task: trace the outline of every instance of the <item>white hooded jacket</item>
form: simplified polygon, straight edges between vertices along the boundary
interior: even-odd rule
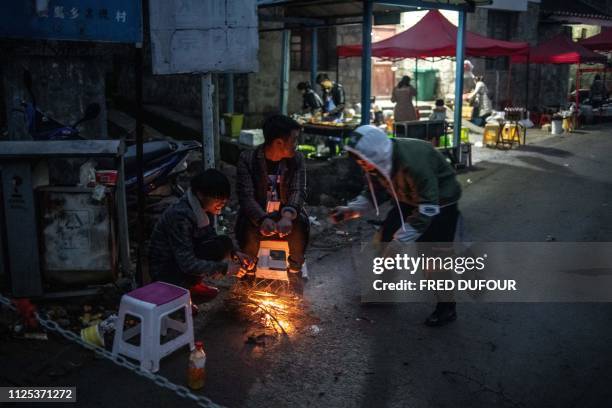
[[[371,164],[385,180],[387,191],[391,195],[400,215],[402,228],[396,233],[395,239],[402,241],[415,240],[426,229],[432,218],[440,212],[440,208],[457,202],[461,194],[461,189],[455,178],[454,170],[436,150],[427,142],[411,139],[390,140],[384,132],[374,126],[366,125],[356,129],[353,139],[345,149],[360,159]],[[362,194],[347,204],[360,215],[374,207],[379,215],[377,199],[370,174],[366,173],[367,181],[371,196],[371,201]],[[409,214],[404,214],[400,201],[404,202],[415,209]]]

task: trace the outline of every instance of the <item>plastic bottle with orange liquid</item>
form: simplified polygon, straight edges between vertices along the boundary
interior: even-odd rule
[[[196,390],[203,388],[205,382],[206,374],[205,368],[206,360],[206,355],[204,351],[203,344],[200,340],[199,342],[195,342],[195,349],[191,353],[189,358],[188,375],[187,381],[188,385],[191,389]]]

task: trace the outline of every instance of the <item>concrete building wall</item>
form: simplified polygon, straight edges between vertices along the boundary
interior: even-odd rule
[[[196,74],[152,75],[150,46],[148,41],[145,37],[143,68],[143,104],[163,105],[168,108],[190,116],[201,117],[201,76]],[[113,76],[118,84],[115,90],[118,96],[127,101],[135,101],[135,95],[134,88],[136,79],[134,70],[135,58],[133,50],[130,52],[116,53],[113,57]],[[248,78],[247,74],[235,74],[234,79],[234,98],[235,112],[243,113],[248,109],[247,102]],[[220,74],[218,77],[220,105],[221,113],[225,112],[226,101],[225,86],[225,76]]]
[[[553,106],[565,103],[568,87],[569,66],[529,64],[529,76],[526,64],[510,64],[510,70],[487,70],[485,58],[471,58],[476,74],[483,73],[495,106],[499,109],[510,102],[514,105],[530,108],[537,106]],[[532,45],[536,45],[566,30],[561,24],[542,24],[540,20],[540,7],[538,3],[529,2],[527,12],[507,12],[515,14],[510,41],[525,41]],[[467,24],[467,30],[483,35],[488,36],[495,31],[495,27],[490,27],[489,9],[480,8],[474,13],[468,15]]]
[[[361,58],[343,58],[339,60],[339,65],[338,69],[339,75],[339,80],[345,89],[347,104],[353,107],[357,104],[361,102],[361,89],[362,77]],[[362,25],[348,25],[337,28],[337,45],[361,44],[362,40]]]
[[[25,121],[25,116],[14,109],[23,109],[20,105],[22,101],[31,102],[31,98],[27,91],[23,79],[26,68],[30,73],[33,81],[33,90],[38,108],[51,118],[65,125],[72,125],[82,118],[88,104],[96,103],[100,105],[100,114],[96,119],[82,123],[79,127],[81,137],[89,139],[107,139],[106,75],[110,67],[108,63],[107,54],[110,48],[102,45],[72,43],[68,42],[8,41],[0,42],[1,55],[0,60],[2,74],[4,107],[6,111],[7,133],[1,136],[11,140],[31,140]],[[77,184],[79,180],[79,168],[85,159],[55,159],[49,161],[49,179],[51,184],[70,185]]]
[[[273,32],[264,32],[260,33],[259,44],[260,44],[258,56],[259,60],[259,72],[255,73],[249,75],[248,100],[248,113],[246,127],[260,127],[260,122],[266,114],[279,111],[280,101],[280,81],[281,67],[282,35],[282,31],[275,31]]]
[[[24,70],[27,69],[31,74],[33,81],[33,89],[38,107],[50,117],[66,125],[73,124],[83,116],[86,106],[92,103],[98,103],[102,109],[97,119],[83,123],[79,128],[83,137],[95,139],[107,139],[105,85],[105,76],[109,68],[100,48],[83,46],[75,44],[55,43],[55,52],[50,52],[51,48],[39,42],[26,43],[14,41],[5,41],[0,47],[2,51],[1,65],[3,95],[8,139],[26,140],[31,139],[25,126],[24,116],[13,109],[20,109],[21,101],[31,102],[23,82]]]
[[[530,97],[530,107],[535,105],[544,106],[566,105],[570,79],[569,75],[570,69],[570,65],[556,65],[546,64],[544,65],[535,65],[536,75],[530,81],[530,89],[534,89],[534,97]],[[539,24],[538,29],[539,42],[545,41],[563,32],[569,33],[569,29],[563,26],[554,24]]]

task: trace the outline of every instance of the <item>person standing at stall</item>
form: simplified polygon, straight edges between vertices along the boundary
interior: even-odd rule
[[[303,102],[302,110],[305,113],[315,114],[321,112],[323,108],[323,102],[321,98],[312,88],[311,83],[305,81],[298,83],[297,88],[302,94]]]
[[[462,93],[465,94],[472,92],[474,90],[476,82],[475,79],[476,78],[473,72],[474,65],[468,60],[464,60],[464,72],[463,89]]]
[[[319,74],[316,79],[317,84],[321,87],[322,91],[323,111],[329,119],[340,119],[342,118],[345,106],[345,92],[342,85],[336,82],[331,81],[327,74]]]
[[[474,107],[472,122],[478,126],[483,126],[488,116],[490,116],[492,112],[492,103],[488,94],[488,89],[484,81],[483,76],[476,76],[475,78],[476,84],[474,90],[466,96],[467,101]]]
[[[417,120],[417,116],[415,108],[413,104],[413,99],[416,97],[417,93],[416,89],[411,84],[411,78],[404,75],[392,92],[391,101],[395,103],[394,112],[394,121],[399,122],[412,121]]]

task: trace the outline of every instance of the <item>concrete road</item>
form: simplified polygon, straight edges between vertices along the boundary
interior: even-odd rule
[[[331,251],[316,249],[309,253],[311,278],[305,290],[306,307],[321,332],[306,331],[263,347],[244,343],[249,329],[227,312],[218,314],[196,337],[204,341],[208,354],[208,379],[203,393],[219,404],[234,407],[494,407],[604,407],[612,403],[612,304],[460,304],[458,321],[446,327],[431,329],[421,324],[434,304],[404,304],[365,306],[360,303],[359,284],[351,257],[351,246]],[[467,239],[478,241],[543,241],[552,237],[560,241],[612,241],[612,132],[603,126],[564,137],[538,139],[536,143],[511,151],[476,150],[476,168],[459,176],[465,188],[461,208],[465,218]],[[77,384],[82,407],[188,406],[192,404],[104,361],[96,360],[72,346],[54,341],[23,344],[10,341],[0,345],[2,364],[1,384]],[[179,383],[184,383],[187,352],[175,354],[162,363],[162,372]],[[345,227],[357,241],[368,239],[374,228],[364,221]],[[73,360],[73,367],[53,377],[54,370]],[[26,353],[18,355],[13,350],[26,347]]]

